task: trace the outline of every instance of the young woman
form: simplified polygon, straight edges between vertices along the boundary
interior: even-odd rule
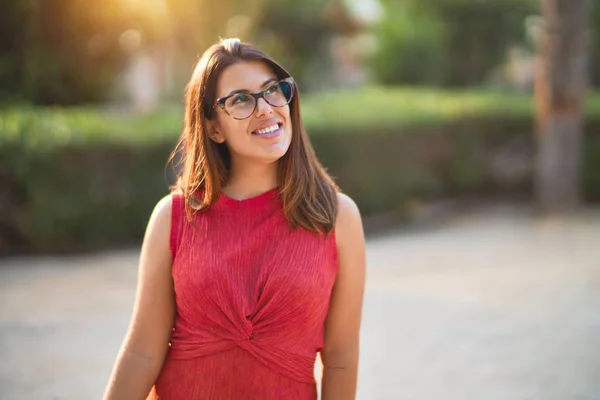
[[[186,91],[185,127],[180,142],[184,165],[174,192],[161,200],[151,215],[141,252],[138,287],[132,320],[105,393],[105,400],[159,399],[164,400],[317,399],[314,367],[317,351],[323,360],[322,399],[355,399],[358,364],[359,334],[365,276],[365,245],[359,209],[351,199],[339,191],[318,161],[302,126],[298,89],[287,71],[257,48],[234,39],[226,39],[208,49],[198,63]]]

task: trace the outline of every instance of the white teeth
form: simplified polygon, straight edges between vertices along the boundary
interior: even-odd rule
[[[259,134],[265,134],[273,132],[280,128],[278,124],[275,124],[267,128],[255,131]]]

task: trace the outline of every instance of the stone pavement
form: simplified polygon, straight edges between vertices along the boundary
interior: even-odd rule
[[[362,333],[359,399],[469,400],[474,399],[497,400],[591,400],[600,399],[600,211],[589,211],[568,219],[538,220],[523,210],[502,208],[451,219],[430,229],[408,230],[369,239],[368,244],[368,277]],[[126,329],[132,305],[138,255],[135,249],[83,257],[57,258],[23,258],[0,261],[0,400],[99,399]]]

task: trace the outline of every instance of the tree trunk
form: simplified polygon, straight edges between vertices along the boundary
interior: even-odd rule
[[[541,0],[542,14],[544,22],[538,42],[538,69],[536,78],[537,132],[538,151],[536,181],[537,200],[542,209],[547,212],[562,212],[572,210],[581,203],[580,173],[583,121],[583,110],[585,91],[587,85],[588,45],[589,39],[588,22],[590,7],[588,0]]]

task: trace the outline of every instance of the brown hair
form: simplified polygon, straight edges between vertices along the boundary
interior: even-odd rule
[[[280,80],[292,76],[269,56],[255,46],[241,42],[237,39],[224,39],[209,48],[200,59],[186,88],[184,128],[179,142],[171,156],[170,161],[180,152],[182,169],[178,175],[177,184],[172,188],[181,192],[185,199],[187,217],[191,220],[193,212],[206,210],[217,201],[222,187],[228,180],[230,164],[230,154],[225,144],[218,144],[209,138],[207,120],[214,118],[214,107],[218,78],[223,70],[233,64],[245,61],[262,61],[268,64]],[[296,88],[294,97],[289,105],[292,125],[292,137],[289,149],[278,161],[278,185],[285,215],[292,228],[300,226],[314,232],[331,232],[334,228],[337,211],[337,193],[339,189],[318,160],[301,120],[299,92]],[[202,199],[196,194],[203,193]]]

